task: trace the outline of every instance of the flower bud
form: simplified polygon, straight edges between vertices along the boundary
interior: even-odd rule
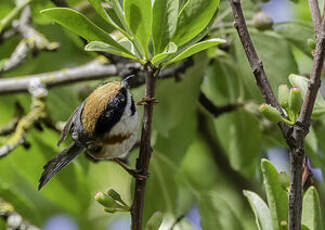
[[[254,15],[252,20],[255,27],[259,30],[263,30],[272,29],[273,24],[273,20],[271,16],[266,13],[262,11],[261,11],[259,12],[258,12]]]
[[[281,106],[286,109],[288,108],[289,91],[289,89],[287,85],[285,84],[281,84],[278,89],[278,98]]]
[[[94,196],[95,200],[105,207],[109,207],[110,208],[114,207],[115,209],[116,204],[114,200],[115,199],[113,199],[109,196],[101,192],[99,192]]]
[[[270,105],[265,104],[261,104],[259,108],[260,112],[269,120],[273,122],[277,123],[284,120],[283,119],[283,118],[278,110]]]
[[[146,224],[146,226],[145,230],[158,230],[162,222],[163,218],[163,214],[160,212],[158,211],[154,213],[150,218]]]
[[[299,114],[301,106],[301,100],[300,89],[295,87],[294,87],[290,89],[289,98],[289,109],[291,113],[295,116]]]

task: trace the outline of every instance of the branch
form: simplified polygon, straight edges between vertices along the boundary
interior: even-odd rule
[[[0,217],[6,221],[6,226],[8,230],[11,229],[25,229],[36,230],[40,230],[39,228],[24,220],[23,221],[23,217],[18,213],[17,213],[12,205],[0,198]]]
[[[31,75],[13,78],[0,79],[0,94],[14,93],[19,92],[28,92],[28,88],[31,82],[38,78],[44,85],[45,83],[46,88],[75,82],[90,80],[96,80],[118,75],[118,69],[116,65],[105,65],[101,59],[95,59],[97,60],[88,63],[84,65],[72,68],[51,72]]]
[[[316,50],[315,48],[312,70],[308,87],[302,106],[298,120],[294,127],[291,140],[289,140],[289,145],[291,149],[290,161],[291,173],[289,199],[289,230],[301,229],[302,198],[302,187],[303,165],[305,153],[304,150],[304,140],[306,135],[308,134],[311,120],[311,116],[316,98],[321,82],[320,78],[325,56],[325,20],[323,19],[319,32],[316,38]]]
[[[58,7],[69,7],[68,2],[67,4],[66,0],[50,0]]]
[[[259,190],[259,187],[255,185],[252,181],[245,178],[240,173],[233,169],[230,162],[218,140],[213,134],[210,129],[211,125],[209,124],[208,119],[206,115],[199,111],[198,114],[198,125],[199,123],[198,129],[203,138],[210,150],[212,154],[213,159],[216,165],[220,170],[225,177],[232,181],[234,186],[241,195],[243,189],[254,190],[254,191]],[[260,193],[262,191],[257,191]]]
[[[6,72],[11,70],[17,67],[25,61],[30,54],[36,54],[40,51],[44,50],[48,51],[52,51],[56,50],[59,46],[59,44],[55,42],[50,42],[40,33],[30,26],[30,22],[31,14],[30,9],[27,5],[23,11],[19,20],[13,22],[13,28],[21,34],[23,38],[17,46],[16,48],[9,58],[3,61],[0,65],[0,73]]]
[[[21,10],[31,2],[31,0],[26,0],[16,5],[16,7],[7,15],[0,21],[0,34],[2,33],[3,29],[5,29],[12,21],[15,17],[17,17]]]
[[[249,34],[248,31],[243,13],[240,2],[240,0],[229,0],[232,8],[235,22],[234,26],[237,30],[239,36],[242,43],[248,59],[250,65],[252,69],[257,83],[263,95],[266,102],[276,108],[283,113],[280,105],[276,98],[268,81],[264,70],[262,61],[259,58],[257,54]]]
[[[76,82],[93,80],[106,79],[110,77],[117,76],[125,77],[131,74],[134,74],[143,71],[142,66],[138,63],[131,62],[129,63],[107,64],[107,59],[99,57],[93,61],[83,65],[58,71],[44,73],[17,77],[12,78],[0,79],[0,95],[5,94],[21,92],[28,92],[28,88],[31,82],[38,79],[45,85],[47,89],[53,87]],[[190,65],[188,60],[160,72],[158,79],[166,79],[177,75],[185,71]],[[139,73],[139,76],[130,80],[131,87],[136,87],[144,84],[144,78],[146,77]]]
[[[310,8],[312,19],[314,25],[315,37],[317,37],[318,36],[321,24],[321,18],[319,6],[318,0],[308,0],[308,3]]]
[[[47,91],[43,87],[40,81],[36,81],[30,85],[29,89],[32,95],[33,94],[31,111],[25,116],[21,118],[18,122],[14,132],[5,142],[0,148],[0,158],[5,156],[9,154],[13,150],[20,145],[25,143],[25,138],[27,131],[35,125],[36,125],[38,121],[42,119],[47,117],[46,102]]]
[[[202,92],[200,92],[199,99],[200,104],[215,117],[217,117],[225,113],[230,112],[231,112],[244,105],[242,104],[244,103],[236,103],[223,106],[218,106],[214,105],[214,103]]]
[[[309,131],[310,121],[311,115],[319,87],[320,87],[320,80],[321,70],[323,65],[325,52],[325,20],[323,18],[319,33],[320,34],[316,34],[316,46],[313,65],[309,84],[297,123],[292,128],[280,122],[280,127],[288,145],[291,149],[290,156],[290,180],[289,203],[289,226],[288,230],[301,230],[302,197],[302,184],[303,164],[305,152],[304,151],[304,139]],[[239,0],[229,0],[232,7],[235,20],[235,26],[245,50],[248,59],[258,84],[267,102],[278,109],[283,114],[282,110],[277,101],[269,85],[260,60],[258,58],[252,42],[249,36],[247,28]],[[312,11],[317,7],[314,4],[318,1],[310,1]],[[314,19],[314,24],[318,21],[316,12],[312,12]],[[317,31],[317,27],[315,27],[315,31]]]
[[[155,104],[148,101],[144,106],[142,131],[139,156],[136,165],[136,169],[144,175],[148,175],[149,164],[152,152],[151,143],[151,131],[153,112],[153,105]],[[146,182],[146,178],[141,179],[136,179],[134,194],[133,204],[131,208],[131,230],[142,230],[142,223],[144,203],[145,190]],[[149,99],[150,98],[154,98],[155,94],[155,86],[159,69],[155,69],[150,63],[147,65],[146,88],[145,97]]]

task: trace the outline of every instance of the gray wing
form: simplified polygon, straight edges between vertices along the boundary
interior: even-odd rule
[[[66,138],[68,134],[72,132],[72,129],[75,123],[77,116],[80,116],[80,109],[81,111],[84,105],[84,101],[82,104],[77,107],[73,113],[66,122],[66,123],[61,133],[59,140],[57,144],[59,146]]]

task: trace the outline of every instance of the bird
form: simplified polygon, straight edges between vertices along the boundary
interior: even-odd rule
[[[39,181],[38,191],[57,173],[79,155],[84,152],[93,159],[98,160],[114,160],[118,163],[132,175],[137,175],[136,171],[128,168],[120,159],[126,157],[136,142],[139,125],[139,114],[131,93],[128,87],[128,80],[133,76],[130,76],[121,81],[111,81],[100,85],[77,107],[67,121],[62,131],[58,143],[58,147],[70,133],[73,141],[69,146],[47,162],[43,168],[43,172]]]

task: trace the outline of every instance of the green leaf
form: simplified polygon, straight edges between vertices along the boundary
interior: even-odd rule
[[[140,43],[147,59],[149,58],[149,41],[151,36],[152,26],[152,5],[151,0],[124,0],[124,4],[125,18],[128,25],[135,37]]]
[[[314,32],[312,24],[308,22],[303,22],[293,21],[291,22],[287,22],[277,23],[275,29],[275,31],[286,39],[307,55],[311,57],[312,55],[311,53],[312,49],[308,44],[307,40],[311,38],[314,38]]]
[[[176,53],[177,49],[177,47],[175,43],[171,42],[170,42],[166,48],[165,51],[154,56],[152,60],[151,61],[154,65],[158,64],[164,59],[170,55]]]
[[[105,10],[102,5],[102,1],[100,0],[88,0],[95,9],[98,14],[106,21],[110,24],[117,30],[121,31],[122,30],[124,34],[126,32],[121,28],[119,27],[110,16]]]
[[[315,187],[311,186],[312,187],[309,187],[304,196],[303,201],[302,219],[302,223],[307,226],[310,230],[322,230],[323,228],[323,223],[320,204],[321,204],[320,201],[318,193]]]
[[[268,207],[264,201],[255,193],[250,191],[243,191],[244,195],[246,196],[255,215],[257,225],[259,230],[272,230],[271,217],[270,211]]]
[[[214,15],[217,9],[219,4],[219,0],[188,0],[183,7],[180,12],[178,18],[177,28],[172,40],[177,46],[181,46],[191,40],[209,25],[211,19]]]
[[[85,46],[85,50],[88,51],[99,51],[111,53],[116,55],[128,58],[135,60],[139,60],[138,58],[128,53],[126,53],[116,48],[115,47],[103,42],[99,41],[92,41]]]
[[[258,54],[260,58],[263,62],[263,65],[269,81],[274,92],[277,92],[278,85],[287,83],[287,77],[289,74],[298,72],[297,64],[291,50],[290,46],[287,41],[280,36],[275,33],[271,31],[266,32],[262,32],[251,29],[249,31],[254,44],[256,48]],[[235,37],[236,62],[238,62],[242,76],[247,95],[246,98],[254,98],[254,100],[258,99],[258,98],[262,101],[261,93],[256,84],[256,80],[250,67],[246,57],[245,52],[239,39],[236,32]]]
[[[52,8],[41,11],[41,13],[49,17],[59,24],[63,26],[84,38],[88,41],[101,41],[109,44],[127,53],[129,52],[114,40],[110,35],[90,21],[87,17],[75,10],[67,8]]]
[[[176,31],[177,21],[179,2],[179,0],[155,0],[153,7],[153,21],[152,34],[154,50],[155,55],[160,54],[165,48]]]
[[[280,226],[281,221],[288,221],[288,195],[286,191],[282,188],[279,179],[279,175],[276,169],[271,162],[263,158],[261,162],[261,167],[264,179],[264,185],[266,193],[268,205],[270,209],[271,215],[272,225],[274,230],[281,230],[281,224]]]
[[[193,45],[189,47],[183,51],[167,63],[168,64],[174,63],[184,59],[197,53],[201,51],[217,45],[223,43],[227,42],[226,41],[222,39],[214,38],[216,39],[212,39],[200,42]]]
[[[154,130],[156,130],[158,135],[156,140],[155,149],[167,155],[171,159],[176,162],[180,161],[184,155],[188,147],[192,142],[197,132],[196,126],[197,106],[193,101],[196,101],[198,97],[202,80],[204,75],[204,69],[206,68],[208,59],[204,54],[195,56],[194,61],[194,65],[187,69],[184,75],[184,79],[176,85],[174,79],[167,79],[161,82],[157,87],[157,98],[160,102],[155,111],[156,115],[153,120],[153,124]]]

